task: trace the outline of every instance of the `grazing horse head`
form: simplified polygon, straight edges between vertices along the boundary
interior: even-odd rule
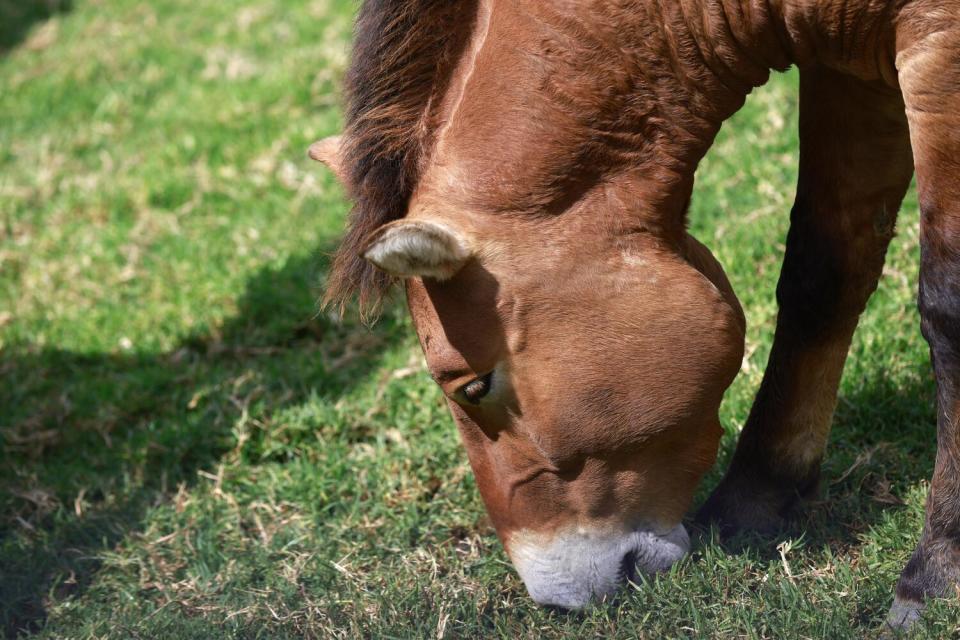
[[[664,31],[651,32],[638,3],[445,2],[418,0],[411,2],[366,2],[359,18],[354,62],[347,80],[350,104],[346,134],[314,145],[310,155],[329,164],[347,185],[357,205],[331,277],[330,298],[338,302],[357,291],[367,304],[393,279],[404,279],[410,310],[431,374],[447,397],[492,522],[534,600],[574,608],[609,593],[636,570],[648,573],[665,570],[685,554],[690,543],[681,522],[701,476],[714,462],[721,432],[717,407],[742,362],[744,317],[726,276],[709,251],[686,231],[685,218],[695,168],[725,115],[740,104],[713,100],[679,81],[662,59],[681,61]]]

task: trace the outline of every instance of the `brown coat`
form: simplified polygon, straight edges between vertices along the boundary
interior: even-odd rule
[[[542,602],[576,607],[612,591],[631,570],[661,570],[683,554],[687,540],[680,524],[700,477],[713,462],[720,434],[717,408],[742,359],[744,324],[741,309],[718,263],[685,229],[694,172],[722,123],[775,68],[801,67],[801,166],[797,197],[778,294],[781,311],[768,370],[729,472],[700,513],[730,529],[775,527],[795,501],[814,490],[851,334],[881,271],[895,216],[916,166],[923,218],[920,308],[938,379],[940,446],[923,539],[901,580],[891,623],[912,621],[926,596],[948,593],[960,575],[960,415],[960,0],[556,0],[368,0],[361,12],[347,89],[350,97],[345,136],[316,144],[310,154],[333,166],[357,203],[329,282],[328,299],[341,304],[358,291],[362,306],[374,306],[393,278],[405,278],[409,305],[432,375],[448,396],[490,516],[533,596]]]

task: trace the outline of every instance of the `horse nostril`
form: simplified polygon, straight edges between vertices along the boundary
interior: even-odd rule
[[[625,554],[621,562],[620,573],[623,579],[627,581],[634,581],[637,575],[636,556],[636,551],[631,551]]]

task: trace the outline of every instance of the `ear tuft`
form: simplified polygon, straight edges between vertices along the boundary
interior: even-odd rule
[[[341,183],[346,184],[346,173],[343,161],[343,143],[342,136],[337,135],[328,137],[314,143],[309,147],[308,156],[312,159],[326,165],[336,176]]]
[[[362,256],[387,274],[399,277],[422,277],[443,280],[448,279],[457,273],[472,256],[463,235],[444,224],[430,221],[400,220],[383,226],[372,235]]]

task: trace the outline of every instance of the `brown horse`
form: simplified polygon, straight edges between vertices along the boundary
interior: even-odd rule
[[[938,383],[938,452],[922,537],[897,586],[891,624],[915,620],[925,598],[949,594],[960,584],[960,0],[366,0],[361,10],[348,86],[346,134],[313,145],[311,156],[333,167],[357,203],[331,275],[327,300],[342,304],[355,293],[371,309],[393,279],[404,279],[410,309],[431,373],[448,397],[491,519],[534,600],[574,608],[611,592],[632,572],[665,570],[686,552],[689,540],[681,523],[699,479],[714,461],[719,439],[718,405],[742,362],[744,314],[718,262],[685,228],[694,172],[722,123],[770,73],[796,63],[801,70],[800,177],[777,298],[781,309],[767,371],[728,473],[700,513],[728,529],[772,529],[798,499],[814,492],[852,332],[878,280],[901,200],[916,169],[922,218],[919,308]]]

